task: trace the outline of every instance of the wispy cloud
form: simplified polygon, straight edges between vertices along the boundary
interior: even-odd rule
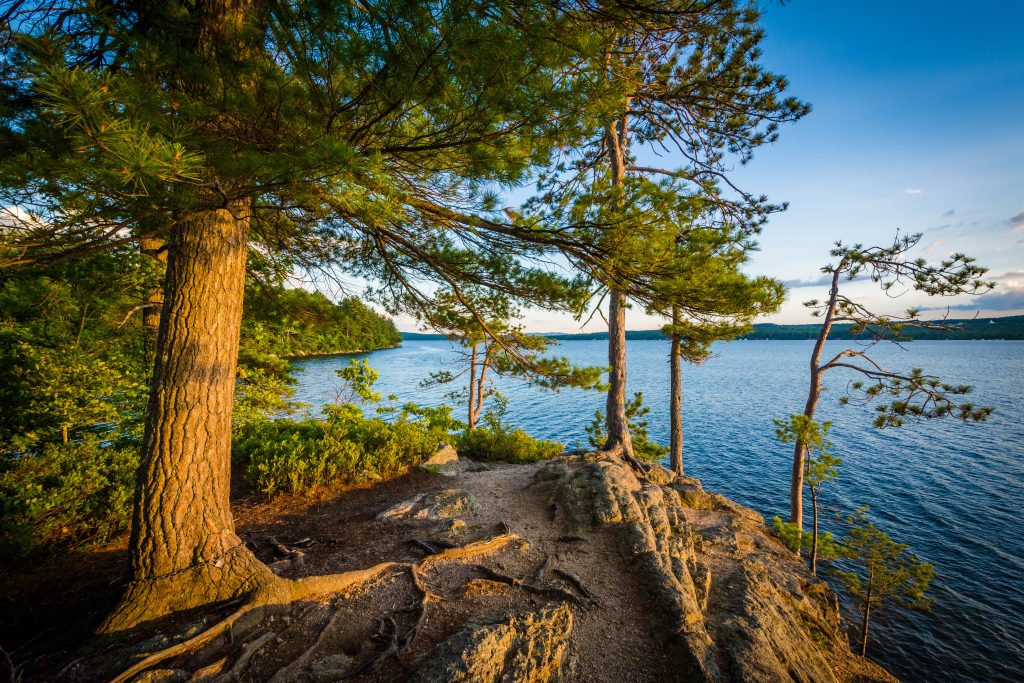
[[[955,209],[950,209],[942,214],[942,217],[945,218],[953,217],[955,214]]]
[[[1006,223],[1011,226],[1011,232],[1015,234],[1024,232],[1024,211],[1023,211],[1008,219]],[[1020,244],[1024,242],[1024,238],[1017,241],[1016,244]]]
[[[926,254],[933,254],[945,245],[947,241],[945,237],[940,237],[933,240],[923,247],[922,252]]]
[[[832,274],[823,274],[815,278],[801,279],[796,279],[784,280],[783,283],[787,288],[816,287],[830,285],[832,281]],[[868,276],[862,275],[854,278],[854,281],[867,280]],[[849,278],[845,277],[841,278],[843,282],[850,282]]]
[[[904,193],[912,195],[917,195],[925,193],[922,189],[916,188],[905,188]]]
[[[982,310],[1005,311],[1019,309],[1024,309],[1024,286],[1010,289],[1006,288],[997,293],[987,294],[979,297],[969,304],[965,304],[950,306],[950,310]]]

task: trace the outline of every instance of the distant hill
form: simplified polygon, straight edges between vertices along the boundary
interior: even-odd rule
[[[444,340],[448,338],[444,334],[430,333],[405,332],[401,332],[402,340]]]
[[[1024,315],[994,318],[960,319],[946,321],[959,327],[946,331],[907,328],[901,338],[921,340],[948,339],[969,340],[991,339],[996,340],[1024,340]],[[754,325],[754,331],[742,338],[754,340],[807,340],[816,338],[821,325],[812,324],[784,325],[770,323]],[[590,340],[607,339],[607,331],[592,333],[566,334],[557,333],[546,335],[560,340]],[[660,330],[627,331],[627,340],[656,340],[664,337]],[[850,334],[851,324],[840,324],[833,327],[830,339],[859,339],[864,337]],[[444,338],[438,334],[435,338]]]

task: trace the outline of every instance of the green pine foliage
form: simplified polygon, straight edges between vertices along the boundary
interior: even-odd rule
[[[909,550],[909,546],[894,541],[883,531],[868,520],[865,506],[846,517],[850,526],[841,542],[842,555],[851,569],[835,569],[831,573],[850,595],[862,613],[861,654],[866,656],[871,615],[886,607],[929,610],[934,600],[925,596],[935,572],[933,564],[921,561]]]
[[[668,453],[668,448],[650,440],[648,429],[648,421],[644,418],[650,413],[650,408],[644,405],[642,392],[636,392],[631,400],[626,402],[626,416],[629,421],[629,426],[635,457],[647,461],[657,461],[663,459]],[[587,427],[588,443],[592,448],[600,448],[607,440],[603,411],[597,410],[591,424]]]

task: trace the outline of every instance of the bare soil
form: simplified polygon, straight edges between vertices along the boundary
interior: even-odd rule
[[[402,681],[432,648],[471,621],[499,617],[518,610],[535,610],[550,600],[521,588],[486,580],[479,563],[498,573],[540,585],[557,579],[556,569],[574,575],[596,599],[597,605],[573,604],[574,626],[570,640],[571,678],[575,681],[664,681],[672,678],[667,656],[651,635],[648,603],[630,570],[620,559],[613,530],[606,527],[571,531],[541,486],[535,485],[536,465],[491,465],[479,471],[465,471],[454,476],[415,471],[394,480],[315,499],[284,496],[268,503],[245,497],[233,505],[240,535],[268,565],[281,559],[269,539],[303,550],[303,564],[282,571],[283,576],[294,578],[362,569],[384,561],[418,563],[427,552],[421,542],[440,550],[447,544],[461,545],[510,531],[523,539],[485,557],[426,563],[419,572],[430,595],[421,627],[408,649],[348,681]],[[0,590],[0,641],[25,681],[91,680],[103,663],[102,650],[89,636],[118,598],[124,580],[125,540],[91,551],[36,561],[6,571]],[[315,676],[316,664],[341,654],[351,658],[350,672],[375,659],[383,647],[377,635],[390,618],[401,633],[412,626],[419,594],[405,564],[348,593],[294,606],[287,615],[271,617],[231,643],[205,651],[201,656],[165,662],[159,668],[204,669],[212,677],[229,671],[248,648],[254,651],[235,680],[332,680]],[[466,490],[480,504],[477,510],[459,515],[462,522],[377,518],[382,511],[417,494],[455,488]],[[183,617],[148,635],[149,650],[173,641],[176,632],[196,630],[218,618],[212,614]],[[286,669],[302,656],[305,666]]]

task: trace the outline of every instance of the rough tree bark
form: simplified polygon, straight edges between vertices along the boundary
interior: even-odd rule
[[[609,386],[606,403],[606,426],[608,437],[602,450],[621,453],[632,458],[633,451],[626,409],[626,323],[625,319],[626,294],[610,286],[608,323],[609,329]],[[622,193],[625,170],[625,148],[628,132],[628,119],[624,115],[620,121],[612,122],[608,127],[606,133],[610,159],[613,191]],[[616,205],[621,206],[621,198],[615,198]],[[617,226],[612,230],[622,230],[623,226]],[[626,107],[630,104],[627,98]]]
[[[810,359],[810,373],[808,394],[803,414],[813,420],[821,392],[821,374],[820,361],[824,345],[832,326],[838,295],[840,273],[842,264],[838,265],[833,275],[829,297],[829,304]],[[806,464],[806,445],[801,439],[797,439],[794,445],[793,461],[791,479],[791,507],[790,520],[799,530],[803,531],[803,499],[804,475]]]
[[[626,367],[625,310],[626,298],[623,293],[613,290],[610,293],[609,320],[609,386],[606,403],[606,424],[608,436],[603,450],[617,452],[632,456],[633,451],[626,409]]]
[[[249,220],[249,201],[239,200],[223,208],[200,211],[183,221],[172,231],[165,289],[165,312],[159,327],[156,363],[144,439],[129,548],[132,580],[119,606],[100,629],[105,633],[121,631],[170,613],[244,595],[281,581],[247,549],[235,533],[229,500],[230,476],[231,419],[244,289]]]
[[[681,336],[675,332],[671,335],[670,358],[670,469],[680,476],[684,476],[683,453],[682,397],[681,376]],[[672,316],[672,323],[674,328],[679,322],[679,312],[678,307],[673,307]]]

